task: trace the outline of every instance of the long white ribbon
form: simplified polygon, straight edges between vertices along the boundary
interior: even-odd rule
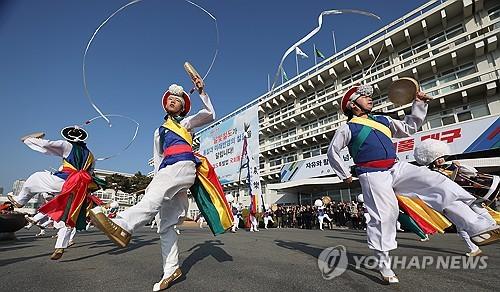
[[[135,140],[138,133],[139,128],[140,124],[135,120],[127,116],[122,115],[118,114],[108,114],[104,115],[100,115],[92,118],[86,121],[82,126],[82,127],[91,123],[95,120],[98,119],[102,118],[108,120],[108,117],[117,117],[126,119],[136,124],[136,128],[134,134],[132,138],[126,146],[120,151],[112,155],[100,158],[96,158],[97,161],[103,161],[117,156],[121,154],[129,148]]]
[[[299,46],[304,43],[321,30],[323,20],[323,16],[330,15],[334,15],[346,13],[350,13],[359,14],[375,18],[381,21],[381,18],[375,14],[366,11],[351,9],[336,9],[332,10],[322,11],[318,18],[318,26],[309,33],[286,50],[279,64],[271,90],[273,90],[275,86],[278,79],[280,73],[283,68],[283,63],[287,56],[292,52]],[[313,52],[314,54],[317,52]]]
[[[130,6],[144,0],[134,0],[124,5],[111,14],[108,18],[102,22],[94,32],[88,43],[84,52],[83,59],[83,64],[82,69],[84,90],[85,94],[93,108],[97,111],[101,118],[105,119],[110,127],[112,122],[106,117],[110,115],[104,115],[92,98],[89,92],[87,84],[86,71],[86,59],[88,51],[95,37],[101,28],[112,18],[121,11]],[[219,48],[219,32],[218,28],[217,19],[209,12],[204,8],[197,4],[191,1],[187,0],[182,0],[196,7],[201,10],[214,20],[215,27],[216,31],[216,46],[213,58],[207,71],[203,78],[204,79],[207,77],[213,66],[217,57]]]

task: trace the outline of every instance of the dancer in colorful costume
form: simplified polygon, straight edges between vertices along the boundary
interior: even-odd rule
[[[425,166],[432,170],[444,175],[457,183],[477,198],[470,206],[474,212],[492,222],[496,223],[500,223],[493,218],[498,217],[499,213],[483,205],[486,203],[492,204],[497,198],[500,189],[499,184],[500,178],[497,176],[480,173],[473,167],[461,164],[456,161],[446,161],[447,157],[451,154],[450,148],[445,142],[432,139],[428,139],[423,141],[415,147],[414,154],[415,159],[418,164]],[[470,236],[467,231],[457,227],[457,231],[459,235],[465,242],[470,250],[466,255],[469,256],[478,256],[483,252],[475,243],[471,241]]]
[[[29,147],[34,150],[45,154],[58,156],[63,158],[63,164],[60,171],[52,173],[46,171],[34,173],[28,178],[17,196],[9,196],[9,200],[19,209],[35,195],[41,193],[50,193],[57,194],[54,198],[39,208],[40,217],[49,216],[54,222],[54,226],[59,229],[54,252],[50,258],[54,260],[60,259],[68,246],[73,228],[84,229],[86,220],[87,210],[98,204],[103,204],[98,198],[90,195],[90,190],[97,190],[99,185],[104,186],[105,182],[95,177],[93,173],[95,162],[94,156],[85,143],[88,135],[85,130],[77,126],[70,126],[62,129],[61,134],[66,140],[51,141],[43,139],[44,134],[40,133],[23,137],[22,141]]]
[[[345,164],[339,152],[347,146],[356,166],[355,169],[361,185],[366,207],[370,215],[367,231],[369,248],[374,250],[378,261],[378,267],[384,281],[395,284],[400,281],[391,268],[389,251],[397,248],[396,235],[396,221],[399,215],[398,202],[395,193],[407,194],[418,192],[418,197],[437,211],[444,212],[451,221],[472,235],[472,241],[479,245],[489,244],[500,240],[500,227],[475,213],[468,205],[475,199],[457,184],[424,167],[418,167],[397,159],[395,148],[391,138],[406,137],[417,131],[425,119],[429,97],[422,92],[417,92],[412,107],[411,114],[406,116],[403,121],[395,120],[389,117],[371,115],[373,87],[369,85],[355,85],[346,92],[341,101],[341,109],[348,117],[348,122],[337,129],[328,151],[329,162],[338,177],[348,183],[352,183],[352,176],[349,169]]]
[[[116,219],[107,218],[101,209],[95,208],[89,212],[95,226],[104,232],[116,244],[121,247],[127,246],[135,230],[150,222],[159,211],[160,217],[160,238],[163,261],[163,278],[153,286],[153,291],[159,291],[167,288],[182,275],[178,258],[177,234],[174,228],[187,212],[188,204],[188,188],[193,195],[203,216],[214,234],[222,233],[232,225],[232,214],[214,170],[205,158],[193,152],[191,130],[208,124],[215,120],[215,112],[209,97],[204,90],[203,80],[197,74],[192,79],[201,98],[204,108],[194,115],[186,117],[191,108],[191,101],[189,96],[180,85],[172,84],[164,94],[162,100],[162,105],[167,114],[164,118],[164,123],[154,132],[154,166],[155,174],[145,193],[144,197],[135,205],[117,214]]]

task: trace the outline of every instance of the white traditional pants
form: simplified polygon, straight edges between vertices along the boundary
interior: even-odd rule
[[[269,221],[271,221],[274,225],[274,221],[271,216],[265,216],[263,219],[265,228],[267,228]]]
[[[460,237],[464,240],[467,246],[470,250],[471,251],[475,251],[480,248],[472,242],[470,238],[470,236],[466,231],[462,229],[458,229],[457,232]],[[481,206],[476,204],[473,204],[470,206],[473,211],[482,216],[494,224],[496,224],[496,222],[485,208]]]
[[[19,194],[15,198],[16,201],[21,204],[24,205],[35,195],[39,193],[60,193],[65,180],[62,179],[46,171],[36,172],[29,176],[23,185]]]
[[[325,218],[330,222],[332,221],[330,217],[329,218],[328,214],[325,214],[321,216],[318,216],[319,226],[322,231],[323,229],[323,223]]]
[[[237,215],[233,215],[233,222],[232,231],[235,232],[237,228],[238,229],[239,227],[239,216]]]
[[[255,216],[251,215],[249,215],[250,217],[250,225],[251,223],[250,231],[258,231],[258,222]]]
[[[131,233],[138,228],[151,221],[155,215],[159,212],[160,216],[159,229],[163,261],[164,278],[169,277],[178,267],[178,257],[177,236],[174,227],[187,212],[188,206],[187,189],[193,185],[195,178],[195,166],[194,162],[188,161],[182,161],[161,169],[153,178],[146,190],[146,193],[139,203],[118,214],[113,221],[123,228]]]
[[[57,238],[55,245],[55,248],[67,248],[70,240],[71,239],[72,229],[77,229],[75,228],[66,227],[66,226],[64,222],[54,222],[54,227],[58,229]]]
[[[438,211],[442,212],[459,228],[467,231],[472,236],[489,229],[493,226],[491,222],[473,211],[469,206],[476,199],[450,179],[425,167],[418,167],[406,162],[397,162],[391,169],[384,171],[365,173],[358,176],[362,189],[366,208],[370,216],[367,226],[367,232],[369,248],[380,251],[388,251],[397,248],[396,235],[396,223],[399,213],[398,204],[395,193],[404,195],[417,193],[418,197]]]

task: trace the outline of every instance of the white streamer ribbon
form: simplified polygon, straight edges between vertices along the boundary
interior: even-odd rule
[[[111,14],[107,19],[102,22],[94,32],[92,36],[87,44],[83,57],[83,64],[82,69],[84,90],[85,94],[93,108],[97,111],[101,118],[105,119],[110,127],[112,122],[106,117],[111,115],[104,115],[94,101],[89,92],[87,84],[86,71],[86,59],[88,51],[95,37],[99,31],[104,25],[108,23],[110,19],[123,10],[128,7],[139,2],[141,2],[144,0],[134,0],[124,5]],[[214,21],[216,32],[216,46],[213,58],[207,71],[203,78],[204,79],[207,77],[212,68],[214,64],[218,54],[219,42],[219,32],[218,28],[217,19],[209,12],[204,8],[197,4],[191,1],[187,0],[182,0],[196,7],[201,10],[209,16]]]
[[[286,50],[280,62],[271,90],[273,90],[275,86],[278,79],[280,73],[283,69],[283,63],[286,57],[292,52],[299,46],[304,43],[321,30],[323,20],[323,16],[330,15],[334,15],[347,13],[351,13],[363,15],[375,18],[381,21],[381,18],[375,14],[368,12],[360,10],[348,9],[336,9],[334,10],[329,10],[321,12],[318,18],[318,26],[309,33]],[[381,49],[380,53],[383,50]],[[377,58],[378,60],[378,55]]]
[[[102,118],[108,121],[108,117],[117,117],[126,119],[136,124],[136,128],[134,134],[132,138],[126,146],[120,151],[112,155],[100,158],[96,158],[96,161],[103,161],[117,156],[121,154],[129,148],[135,140],[138,133],[139,128],[140,124],[135,120],[127,116],[122,115],[118,114],[108,114],[104,115],[100,115],[92,118],[86,121],[82,126],[82,127],[91,123],[95,120],[98,119]]]

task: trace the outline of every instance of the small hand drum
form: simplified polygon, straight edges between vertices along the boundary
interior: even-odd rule
[[[22,137],[21,140],[23,142],[28,138],[42,138],[46,135],[45,134],[44,132],[34,132],[36,133],[29,134],[25,136]]]
[[[278,208],[277,204],[272,204],[271,206],[271,210],[274,212],[276,212]]]
[[[189,62],[185,62],[184,64],[184,68],[186,72],[187,72],[191,79],[194,84],[195,88],[190,91],[190,95],[195,89],[200,93],[201,93],[205,85],[204,86],[204,82],[201,76],[196,70]]]
[[[326,205],[330,204],[332,200],[329,196],[323,196],[321,200],[322,200],[323,204]]]
[[[396,105],[399,106],[407,104],[413,102],[419,89],[419,84],[415,79],[407,77],[403,77],[393,82],[389,88],[388,93],[388,97],[391,102]]]

